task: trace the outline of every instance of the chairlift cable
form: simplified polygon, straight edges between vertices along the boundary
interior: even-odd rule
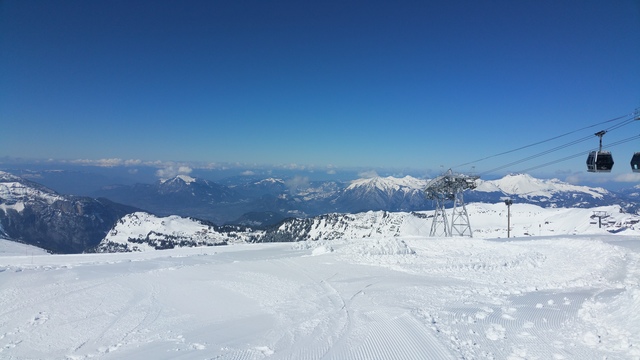
[[[485,174],[491,173],[517,164],[531,160],[547,154],[551,153],[582,142],[592,139],[593,135],[587,136],[562,145],[556,147],[527,157],[526,158],[517,160],[512,162],[484,172],[480,173],[481,176]]]
[[[481,176],[487,174],[510,167],[517,164],[528,161],[547,154],[554,152],[579,143],[591,139],[593,135],[590,135],[555,147],[530,156],[509,163],[480,173]],[[602,124],[620,120],[620,119],[625,118],[622,122],[611,126],[605,130],[602,130],[606,133],[618,129],[631,123],[638,119],[636,115],[637,111],[636,112],[600,123],[570,132],[573,133]],[[543,141],[544,142],[549,141],[570,134],[568,133]],[[517,149],[502,153],[503,154],[516,151],[519,149]],[[534,144],[519,148],[520,149],[536,145]],[[543,142],[539,142],[538,144]]]
[[[631,120],[627,119],[626,118],[627,122],[619,126],[623,126],[635,120],[635,116],[633,116],[637,114],[637,110],[635,112],[614,118],[575,130],[559,135],[553,137],[545,140],[540,141],[527,145],[514,149],[503,152],[465,163],[452,167],[453,168],[457,168],[468,165],[472,164],[492,158],[504,155],[538,145],[569,135],[591,128],[604,124],[613,122],[627,117],[632,116]],[[618,128],[614,125],[611,130]]]
[[[559,159],[552,161],[539,165],[519,171],[519,173],[524,173],[544,167],[565,161],[571,159],[587,155],[592,151],[596,151],[598,149],[590,149],[592,150],[585,151],[572,155]],[[633,140],[640,139],[640,134],[632,137],[615,142],[608,145],[602,148],[608,148],[616,146]]]

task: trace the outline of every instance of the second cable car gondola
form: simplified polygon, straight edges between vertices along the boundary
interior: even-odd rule
[[[633,172],[640,172],[640,152],[635,152],[630,162],[631,166]]]
[[[602,151],[602,136],[607,132],[603,130],[594,134],[600,138],[600,145],[598,151],[591,151],[588,156],[586,163],[588,172],[611,172],[614,163],[612,155],[609,151]],[[640,156],[638,160],[640,163]]]
[[[633,172],[640,172],[640,152],[635,152],[630,162],[631,167]],[[640,109],[636,109],[634,120],[640,120]]]

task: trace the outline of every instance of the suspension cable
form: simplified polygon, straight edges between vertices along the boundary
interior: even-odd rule
[[[519,171],[519,173],[524,173],[544,167],[575,158],[582,156],[587,155],[592,151],[596,151],[596,149],[590,149],[592,150],[585,151],[556,160],[539,165]],[[640,134],[632,137],[615,142],[603,148],[607,148],[614,147],[621,144],[638,139],[640,139]]]
[[[626,119],[622,124],[614,125],[606,130],[608,131],[616,129],[620,127],[628,124],[636,120],[635,116],[638,112],[638,109],[632,113],[621,116],[608,120],[591,125],[575,130],[544,140],[503,152],[458,165],[451,168],[457,168],[468,165],[472,164],[492,158],[504,155],[525,149],[531,147],[555,140],[568,135],[604,124],[614,122],[624,118],[631,116],[631,119]],[[514,164],[511,164],[504,167],[506,167]],[[493,171],[497,169],[491,170]]]
[[[523,159],[520,159],[512,162],[484,172],[480,173],[480,176],[510,167],[514,165],[534,159],[547,154],[551,153],[582,142],[592,139],[593,135],[590,135],[573,141],[539,153],[530,156]]]

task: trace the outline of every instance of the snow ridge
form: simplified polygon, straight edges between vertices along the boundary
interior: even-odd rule
[[[557,179],[544,180],[535,178],[527,174],[510,174],[500,179],[486,181],[478,180],[479,184],[475,191],[482,192],[486,192],[501,191],[508,195],[513,195],[528,198],[537,197],[552,198],[555,194],[563,192],[582,193],[587,194],[596,199],[600,199],[605,195],[611,195],[608,191],[602,188],[594,188],[583,186],[572,185],[561,181]]]
[[[184,247],[219,245],[225,245],[229,243],[244,242],[250,241],[255,232],[251,231],[240,232],[234,227],[227,228],[227,231],[221,231],[219,227],[199,220],[177,216],[159,217],[143,212],[136,212],[122,217],[97,247],[97,252],[123,252],[157,250]]]
[[[24,209],[24,203],[43,201],[50,205],[57,201],[64,200],[64,198],[53,191],[8,173],[0,171],[0,195],[1,209],[5,211],[8,207],[14,209],[19,212]]]
[[[392,176],[386,177],[382,177],[364,178],[353,180],[347,188],[347,190],[354,190],[359,188],[362,189],[371,190],[375,189],[388,194],[398,191],[411,192],[417,190],[421,191],[425,188],[427,181],[422,179],[418,179],[408,175],[402,178],[397,178]]]

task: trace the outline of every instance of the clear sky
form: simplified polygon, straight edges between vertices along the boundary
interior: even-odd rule
[[[434,169],[451,167],[630,113],[640,106],[640,0],[430,1],[170,1],[0,0],[0,157],[75,159],[125,159],[318,165]],[[570,137],[505,158],[495,157],[476,164],[476,171],[486,171],[574,139]],[[639,140],[617,147],[616,172],[629,173],[628,158],[640,148]],[[585,173],[584,157],[553,165],[546,172]],[[606,135],[605,143],[640,133],[640,122]],[[546,156],[544,160],[554,160],[598,145],[596,137],[590,142]],[[498,171],[517,171],[545,162],[540,160]]]

